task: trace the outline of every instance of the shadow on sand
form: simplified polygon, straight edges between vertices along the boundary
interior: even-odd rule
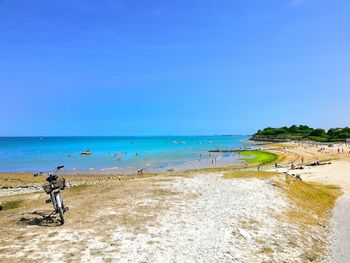
[[[44,211],[35,211],[26,215],[20,219],[19,218],[18,224],[22,225],[33,226],[39,226],[54,227],[60,225],[60,220],[53,215],[50,215],[51,211],[46,210]]]

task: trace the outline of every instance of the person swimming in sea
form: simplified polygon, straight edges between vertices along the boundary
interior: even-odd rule
[[[121,155],[120,157],[118,153],[114,153],[116,154],[114,155],[117,160],[119,161],[123,160],[122,159]]]

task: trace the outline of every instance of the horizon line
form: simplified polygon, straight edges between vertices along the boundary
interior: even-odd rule
[[[26,137],[28,138],[33,137],[37,138],[44,137],[178,137],[182,136],[181,137],[210,136],[228,136],[226,137],[233,136],[252,136],[252,134],[201,134],[197,135],[0,135],[0,138],[22,138]]]

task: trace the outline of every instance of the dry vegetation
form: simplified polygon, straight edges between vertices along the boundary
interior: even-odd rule
[[[311,242],[313,246],[305,246],[303,257],[307,262],[320,262],[324,256],[327,246],[326,241],[316,237],[307,235],[307,229],[318,227],[328,228],[331,210],[334,206],[336,200],[342,193],[339,187],[331,185],[323,185],[315,183],[307,183],[288,175],[286,175],[286,179],[284,183],[279,182],[278,186],[283,190],[288,197],[292,205],[286,212],[285,216],[286,220],[289,220],[300,226],[305,232],[305,242]]]
[[[288,217],[295,222],[310,225],[315,225],[320,223],[325,224],[325,220],[328,220],[330,211],[334,207],[336,199],[343,193],[338,186],[330,185],[324,185],[316,183],[309,183],[293,178],[292,176],[286,175],[286,179],[284,183],[278,183],[279,187],[284,190],[284,191],[292,202],[294,203],[294,207],[288,213]]]
[[[38,177],[34,177],[33,174],[23,173],[0,173],[0,186],[5,187],[13,187],[30,185],[42,183],[43,179]]]
[[[70,183],[73,185],[82,183],[93,184],[104,182],[131,180],[141,178],[145,178],[158,176],[177,175],[175,174],[155,174],[149,173],[140,175],[136,174],[128,175],[104,174],[62,174],[66,179]],[[20,187],[41,185],[45,182],[45,178],[42,176],[34,177],[33,174],[25,173],[0,173],[0,187]]]
[[[258,178],[259,179],[269,179],[280,175],[279,173],[266,171],[258,171],[250,170],[247,170],[243,171],[237,171],[226,173],[223,176],[223,178],[228,179],[238,178],[241,179]]]

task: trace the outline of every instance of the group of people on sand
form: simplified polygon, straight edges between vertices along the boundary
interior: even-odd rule
[[[342,149],[338,148],[337,152],[338,150],[338,154],[343,153],[344,153],[344,148],[340,148]],[[349,155],[350,153],[350,148],[349,150]]]
[[[306,166],[317,166],[331,164],[331,162],[325,162],[321,163],[320,161],[316,161],[309,164],[306,164]],[[291,170],[304,169],[304,167],[302,166],[296,166],[293,162],[291,165],[291,169],[290,167]],[[302,156],[301,161],[303,163],[304,163],[304,159]]]
[[[291,170],[302,170],[305,168],[302,166],[296,166],[293,162],[291,165]]]

